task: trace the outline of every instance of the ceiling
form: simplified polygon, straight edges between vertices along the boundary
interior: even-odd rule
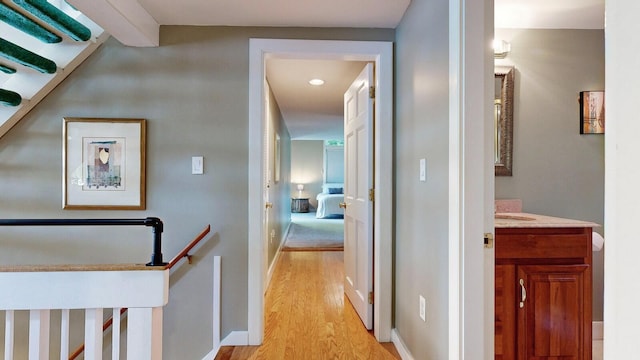
[[[604,10],[605,0],[495,0],[495,28],[526,28],[549,29],[604,29]]]
[[[161,25],[242,26],[356,27],[371,28],[397,28],[411,0],[274,0],[266,1],[244,0],[78,0],[66,0],[72,5],[122,43],[131,46],[159,46],[159,29]],[[274,59],[267,64],[267,76],[291,134],[292,138],[328,138],[340,133],[342,106],[342,96],[348,85],[364,64],[348,62]],[[604,25],[604,0],[495,0],[495,27],[516,28],[551,28],[602,29]],[[323,87],[311,88],[306,82],[313,77],[323,77],[326,82]],[[61,2],[64,0],[48,0],[52,2]]]
[[[159,46],[159,25],[246,26],[327,27],[392,28],[397,27],[411,0],[272,0],[266,1],[244,0],[106,0],[87,1],[82,0],[67,0],[79,9],[125,45],[138,46]],[[267,63],[267,77],[293,139],[339,139],[343,138],[342,121],[342,99],[345,91],[365,64],[355,62],[272,59]],[[307,81],[316,76],[326,81],[321,87],[311,87]]]
[[[288,128],[293,139],[334,139],[342,135],[343,94],[351,82],[363,67],[365,63],[358,63],[342,61],[322,61],[273,59],[267,62],[267,77],[287,124]],[[501,28],[580,29],[604,29],[604,0],[495,0],[495,26]],[[319,76],[327,81],[321,88],[314,88],[307,83],[308,80]]]
[[[267,79],[277,101],[292,138],[299,140],[343,139],[343,95],[356,77],[362,70],[366,63],[357,61],[317,60],[289,59],[269,59],[266,65]],[[325,80],[324,84],[320,86],[310,85],[308,81],[315,78]]]

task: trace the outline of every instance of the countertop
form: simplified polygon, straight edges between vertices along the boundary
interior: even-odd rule
[[[524,213],[496,213],[494,223],[495,228],[556,228],[595,227],[599,227],[600,225],[596,223],[584,221],[569,219],[548,216],[536,214]]]

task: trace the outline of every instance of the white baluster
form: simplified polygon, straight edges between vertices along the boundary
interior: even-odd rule
[[[120,333],[121,317],[120,308],[113,308],[113,314],[112,319],[113,317],[112,328],[112,360],[119,360],[120,350]]]
[[[220,345],[220,334],[221,312],[221,256],[214,256],[213,263],[214,267],[213,274],[213,341],[214,349],[217,349]]]
[[[61,312],[61,317],[60,350],[60,359],[68,359],[69,357],[69,315],[70,311],[67,309],[62,309]]]
[[[49,359],[50,322],[50,310],[30,310],[29,331],[29,360],[45,360]]]
[[[15,329],[14,310],[5,310],[5,349],[4,360],[13,360],[14,338],[14,327]]]
[[[155,307],[153,308],[128,308],[128,314],[127,337],[127,359],[146,360],[162,360],[162,337],[163,307]]]
[[[84,353],[87,360],[102,360],[103,333],[102,329],[103,317],[103,308],[97,309],[85,309],[85,348]]]

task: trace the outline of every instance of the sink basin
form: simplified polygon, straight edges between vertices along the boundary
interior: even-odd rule
[[[508,220],[532,221],[536,220],[535,219],[535,218],[530,217],[521,215],[510,214],[500,213],[496,213],[495,215],[495,219]]]

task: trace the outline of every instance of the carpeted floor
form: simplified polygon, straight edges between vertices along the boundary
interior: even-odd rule
[[[342,251],[344,242],[344,223],[343,219],[319,219],[315,218],[315,212],[308,213],[292,213],[292,222],[285,243],[283,247],[283,251]]]

